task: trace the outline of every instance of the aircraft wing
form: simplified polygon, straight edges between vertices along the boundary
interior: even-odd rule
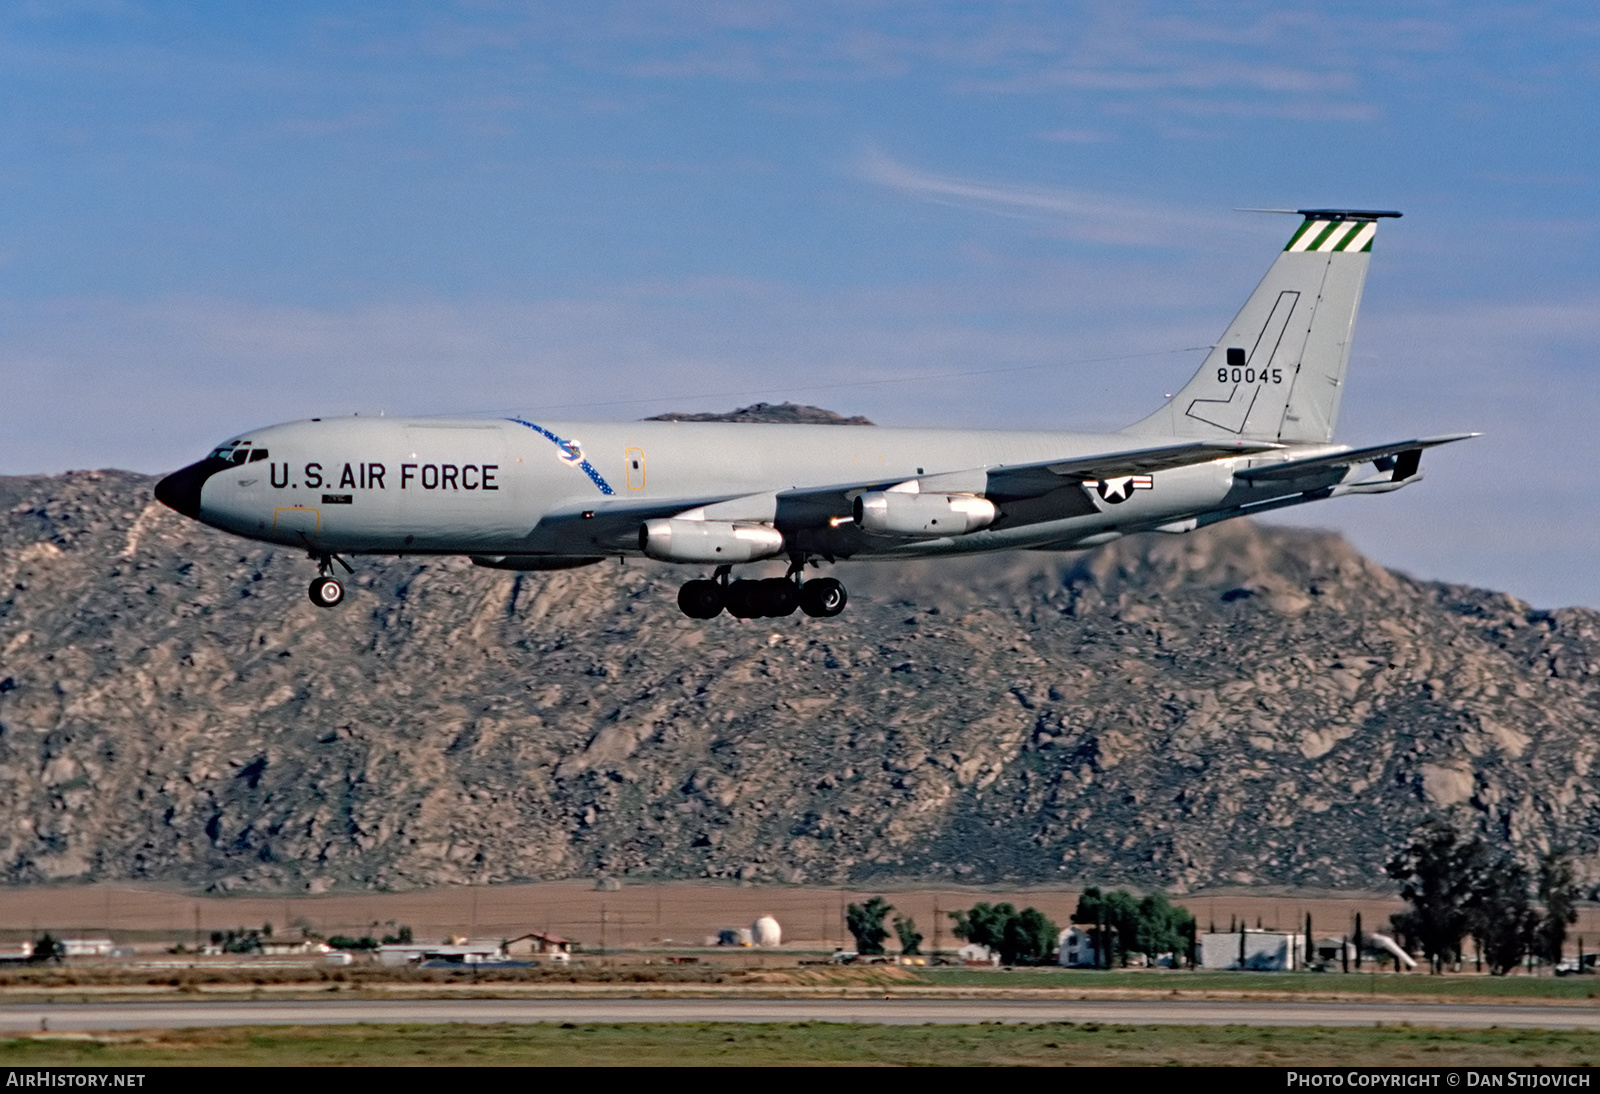
[[[1310,473],[1394,458],[1395,482],[1414,476],[1422,449],[1479,436],[1479,433],[1460,433],[1411,440],[1351,450],[1237,471],[1233,474],[1236,479],[1255,481],[1287,480],[1303,477]]]
[[[1178,444],[1110,452],[1090,456],[1017,465],[1006,465],[987,468],[987,496],[996,501],[1041,496],[1075,482],[1140,475],[1232,456],[1246,455],[1282,448],[1278,443],[1243,441],[1198,441]]]
[[[1223,458],[1279,449],[1284,446],[1270,442],[1234,441],[1197,441],[1028,463],[996,466],[925,476],[926,489],[985,494],[997,502],[1040,497],[1081,481],[1137,475]],[[566,554],[598,551],[602,553],[637,546],[639,526],[647,520],[679,516],[694,509],[758,500],[762,495],[719,495],[665,499],[617,499],[575,504],[545,515],[528,538],[530,550]],[[906,481],[902,476],[788,489],[764,496],[773,516],[751,514],[719,519],[773,520],[781,528],[824,527],[851,514],[855,495],[867,491],[882,490]]]
[[[1085,480],[1131,476],[1228,457],[1279,449],[1284,446],[1271,442],[1233,441],[1197,441],[1019,464],[993,466],[921,476],[923,490],[982,494],[998,502],[1040,497]],[[813,527],[850,515],[855,495],[866,491],[883,490],[907,480],[895,477],[778,491],[778,527]]]
[[[644,521],[676,516],[688,510],[729,500],[729,494],[698,498],[597,500],[592,503],[567,506],[546,514],[528,536],[531,549],[542,552],[565,553],[581,553],[587,550],[613,550],[638,547],[640,526]]]

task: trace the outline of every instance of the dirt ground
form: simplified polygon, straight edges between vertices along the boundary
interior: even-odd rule
[[[111,885],[0,887],[0,938],[22,938],[46,929],[57,935],[107,934],[120,941],[193,941],[195,934],[240,927],[307,927],[322,935],[381,933],[398,924],[409,925],[419,940],[459,935],[507,939],[533,930],[557,932],[587,947],[640,948],[702,945],[721,928],[749,926],[758,916],[771,914],[782,924],[785,948],[828,950],[844,941],[843,907],[880,892],[902,914],[910,914],[925,937],[924,948],[956,946],[945,912],[983,901],[1035,906],[1059,924],[1066,925],[1079,897],[1076,890],[895,889],[857,890],[792,887],[754,887],[694,882],[628,885],[606,892],[589,880],[532,884],[453,888],[411,893],[334,893],[312,896],[197,896],[179,891]],[[1225,929],[1238,916],[1252,926],[1301,928],[1309,911],[1317,936],[1349,933],[1358,910],[1368,931],[1385,925],[1401,903],[1384,896],[1279,895],[1221,892],[1174,898],[1194,914],[1201,929]],[[1600,945],[1600,906],[1584,905],[1573,934],[1585,935],[1589,946]]]
[[[1591,1066],[1600,1056],[1600,1038],[1595,1033],[1521,1030],[1347,1029],[1262,1029],[1068,1024],[940,1026],[872,1026],[832,1023],[775,1024],[701,1023],[669,1025],[587,1024],[573,1025],[286,1027],[166,1031],[66,1038],[48,1034],[0,1040],[0,1067],[85,1066],[137,1068],[161,1066],[426,1066],[430,1065],[679,1066],[733,1065],[1024,1066],[1349,1066],[1375,1060],[1388,1067]]]

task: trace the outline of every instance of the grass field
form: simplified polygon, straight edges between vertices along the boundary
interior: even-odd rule
[[[1004,970],[940,968],[916,971],[920,980],[933,986],[964,987],[1156,991],[1194,993],[1268,993],[1314,997],[1330,995],[1427,996],[1511,999],[1523,998],[1583,1000],[1600,999],[1600,977],[1509,976],[1465,975],[1318,973],[1081,970],[1048,968]]]
[[[706,1023],[702,1024],[456,1025],[238,1028],[107,1035],[102,1039],[46,1037],[0,1040],[0,1066],[391,1065],[874,1065],[897,1066],[968,1065],[1347,1065],[1351,1064],[1432,1066],[1589,1065],[1600,1060],[1600,1034],[1509,1030],[1460,1031],[1423,1029],[1261,1029],[1241,1027],[1163,1027],[1080,1024],[944,1026],[882,1026],[824,1023],[780,1024]]]

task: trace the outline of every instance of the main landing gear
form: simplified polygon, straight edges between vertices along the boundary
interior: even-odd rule
[[[841,613],[847,605],[848,597],[844,585],[834,578],[818,578],[801,582],[799,569],[793,569],[787,577],[729,581],[729,566],[718,567],[714,578],[687,581],[680,589],[678,603],[684,614],[694,619],[711,619],[726,609],[734,617],[742,619],[789,616],[797,609],[812,617],[833,617]]]
[[[353,568],[342,558],[333,554],[323,553],[310,556],[317,559],[319,566],[319,576],[311,582],[308,592],[311,602],[321,608],[330,608],[339,604],[344,598],[345,592],[341,582],[333,576],[333,562],[337,561],[348,573],[353,573]]]

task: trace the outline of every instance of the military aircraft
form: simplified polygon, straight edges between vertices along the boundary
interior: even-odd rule
[[[354,555],[465,555],[478,566],[517,571],[559,570],[631,555],[713,569],[681,586],[679,608],[690,617],[837,616],[847,605],[846,587],[832,577],[805,577],[806,567],[842,559],[900,559],[1018,549],[1059,551],[1092,547],[1134,532],[1184,533],[1226,519],[1343,495],[1390,492],[1419,481],[1422,450],[1475,434],[1433,436],[1356,449],[1333,443],[1356,317],[1377,225],[1393,211],[1312,208],[1193,378],[1156,412],[1116,433],[986,431],[860,426],[652,421],[575,423],[523,418],[316,418],[243,432],[157,484],[155,497],[181,514],[242,537],[303,549],[319,564],[309,599],[326,609],[345,597],[333,566]],[[730,581],[734,565],[786,558],[787,576]]]

